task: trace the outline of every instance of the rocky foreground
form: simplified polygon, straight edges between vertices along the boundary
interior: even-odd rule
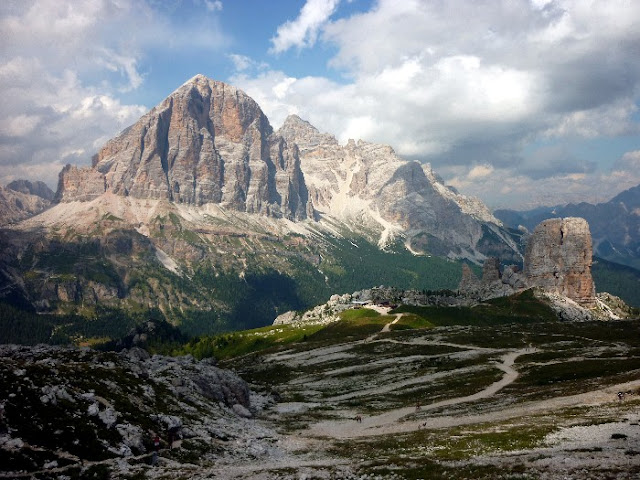
[[[358,321],[331,323],[297,342],[225,360],[248,383],[212,360],[198,361],[189,356],[173,358],[149,354],[137,347],[114,353],[46,346],[26,347],[0,346],[0,478],[127,478],[322,479],[509,478],[631,479],[640,474],[640,351],[637,346],[638,321],[564,323],[560,322],[421,328],[416,318],[406,314],[380,315],[364,308]],[[160,443],[156,453],[153,440],[158,434]],[[282,326],[269,333],[281,336]]]
[[[161,456],[179,463],[189,463],[194,460],[213,461],[229,456],[235,460],[260,456],[269,448],[274,432],[256,424],[252,418],[273,400],[253,393],[242,379],[230,371],[216,367],[213,360],[196,361],[190,356],[173,358],[150,354],[137,347],[117,353],[102,353],[92,350],[46,346],[28,347],[4,345],[0,349],[0,478],[86,478],[110,472],[120,478],[151,468],[155,436],[159,436]]]

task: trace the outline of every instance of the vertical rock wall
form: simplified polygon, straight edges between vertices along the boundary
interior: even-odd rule
[[[582,218],[569,217],[562,219],[551,219],[541,222],[535,229],[527,245],[524,266],[527,281],[530,286],[538,286],[547,291],[569,297],[584,307],[592,307],[596,305],[595,288],[591,274],[592,254],[592,241],[588,223]]]

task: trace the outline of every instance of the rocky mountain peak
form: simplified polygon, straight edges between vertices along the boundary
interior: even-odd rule
[[[20,183],[12,182],[6,188],[0,186],[0,225],[8,224],[20,221],[38,214],[50,207],[51,201],[42,197],[42,196],[30,193],[28,185],[32,185],[31,182],[23,181],[27,183]],[[45,186],[43,182],[38,182]]]
[[[297,144],[300,150],[305,150],[312,149],[321,145],[338,145],[338,142],[334,136],[327,133],[322,133],[315,127],[307,121],[302,119],[297,115],[293,114],[288,116],[278,132],[287,142]]]
[[[138,121],[106,144],[94,158],[92,168],[67,167],[61,172],[57,198],[61,202],[90,200],[107,192],[144,199],[165,199],[173,202],[199,205],[214,203],[233,210],[294,219],[305,218],[314,211],[309,201],[296,148],[287,144],[283,137],[275,134],[265,115],[255,101],[241,90],[227,84],[197,74]]]

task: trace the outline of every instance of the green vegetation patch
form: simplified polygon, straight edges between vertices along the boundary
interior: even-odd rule
[[[173,354],[181,355],[190,354],[199,359],[210,357],[214,357],[221,360],[274,349],[295,342],[307,341],[314,333],[323,328],[322,325],[281,325],[279,326],[270,326],[261,328],[192,339]]]
[[[349,320],[343,320],[329,324],[309,337],[310,342],[318,342],[322,344],[329,344],[362,340],[375,333],[378,333],[386,324],[391,322],[395,318],[392,316],[386,316],[380,315],[376,317],[366,316]]]
[[[404,314],[396,323],[390,326],[391,331],[392,330],[421,329],[432,328],[435,326],[432,322],[421,316],[413,314]]]
[[[490,300],[474,307],[409,306],[404,304],[390,313],[411,313],[437,326],[472,325],[487,326],[514,323],[550,322],[558,320],[552,309],[542,302],[534,297],[532,290],[527,291],[510,296]]]
[[[339,315],[342,320],[350,321],[365,318],[371,318],[380,317],[380,313],[372,309],[364,308],[359,309],[351,309],[343,311]]]

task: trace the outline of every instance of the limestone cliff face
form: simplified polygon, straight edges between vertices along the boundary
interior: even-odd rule
[[[197,205],[213,203],[235,210],[301,220],[313,214],[300,165],[297,148],[274,133],[266,117],[256,103],[242,91],[223,83],[198,75],[186,83],[136,123],[108,142],[94,158],[92,167],[83,169],[68,167],[61,172],[57,200],[61,202],[89,200],[105,192],[138,198],[165,199],[175,202]]]
[[[517,258],[517,247],[504,236],[499,223],[488,211],[479,201],[474,202],[448,189],[428,165],[401,159],[390,146],[351,140],[343,147],[332,135],[320,133],[313,125],[294,115],[288,117],[278,132],[289,142],[299,146],[302,168],[314,206],[319,211],[351,224],[367,219],[381,231],[379,242],[382,246],[400,232],[407,240],[407,244],[413,251],[445,256],[481,260],[491,251],[481,240],[491,237],[490,242],[502,245],[504,256],[508,258],[508,250]]]
[[[63,169],[59,174],[59,181],[55,199],[56,202],[67,201],[89,201],[105,193],[106,188],[104,175],[98,171],[89,167],[79,168],[75,166],[67,165]]]
[[[551,219],[543,221],[537,226],[528,242],[525,254],[525,274],[529,285],[541,287],[546,291],[559,294],[570,298],[585,307],[591,307],[596,304],[595,287],[591,275],[592,253],[592,241],[588,223],[582,218],[569,217],[562,219]]]

